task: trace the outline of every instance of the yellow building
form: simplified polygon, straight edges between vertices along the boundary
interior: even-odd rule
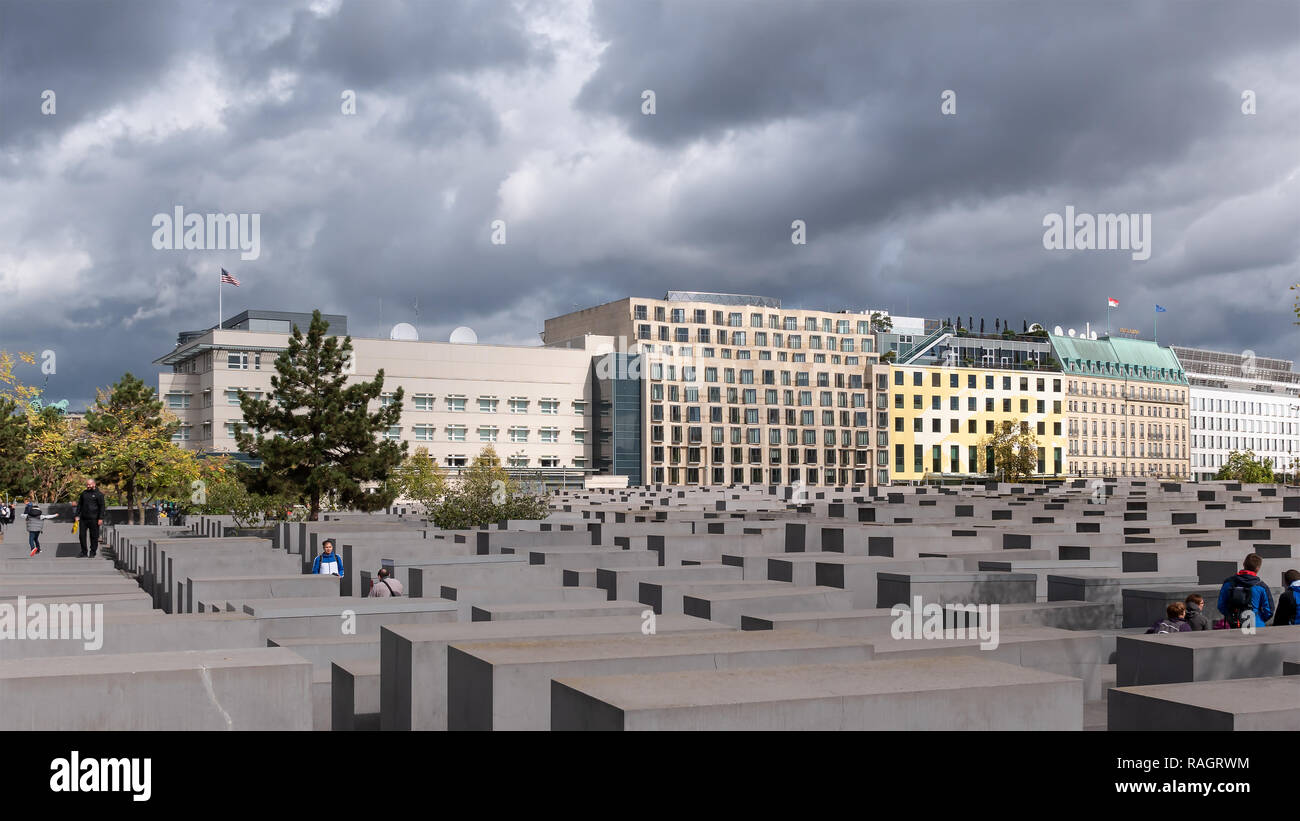
[[[890,402],[892,457],[891,478],[899,482],[926,478],[985,475],[988,471],[989,455],[984,443],[1002,422],[1024,423],[1038,440],[1037,476],[1064,475],[1064,386],[1061,372],[1040,368],[982,368],[933,365],[906,365],[893,368],[890,377]]]

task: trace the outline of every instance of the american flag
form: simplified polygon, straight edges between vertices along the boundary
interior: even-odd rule
[[[240,286],[240,282],[231,274],[223,268],[221,270],[221,282],[224,284],[230,284],[237,287]]]

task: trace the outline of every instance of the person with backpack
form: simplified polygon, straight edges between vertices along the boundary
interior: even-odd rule
[[[311,573],[316,574],[331,574],[340,576],[344,575],[344,566],[340,556],[334,553],[334,540],[326,539],[322,545],[323,553],[315,558]]]
[[[1218,608],[1223,615],[1229,628],[1239,628],[1248,623],[1260,628],[1266,625],[1274,610],[1271,592],[1268,587],[1257,575],[1262,563],[1262,558],[1253,552],[1243,559],[1243,569],[1223,583],[1218,599]],[[1253,620],[1244,614],[1253,613]]]
[[[1297,606],[1300,599],[1300,570],[1290,569],[1283,574],[1283,582],[1284,592],[1279,596],[1275,615],[1272,622],[1273,626],[1292,625],[1300,623],[1300,607]]]
[[[36,505],[34,497],[29,497],[23,515],[26,520],[26,527],[30,550],[29,556],[33,557],[42,551],[38,541],[43,530],[43,520],[56,518],[56,514],[43,514],[40,508]]]
[[[390,571],[385,567],[381,567],[377,572],[377,578],[372,584],[370,597],[395,597],[403,595],[403,587],[400,581],[392,577]]]
[[[1183,602],[1173,602],[1166,607],[1166,618],[1159,620],[1145,632],[1149,634],[1168,634],[1192,631],[1192,627],[1185,618],[1186,610]]]
[[[1192,593],[1185,600],[1186,618],[1193,631],[1211,630],[1211,624],[1203,612],[1204,599],[1199,593]]]

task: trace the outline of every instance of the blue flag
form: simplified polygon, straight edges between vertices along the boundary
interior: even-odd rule
[[[1161,306],[1157,304],[1155,307],[1155,312],[1159,313],[1162,312],[1166,312],[1166,309]]]

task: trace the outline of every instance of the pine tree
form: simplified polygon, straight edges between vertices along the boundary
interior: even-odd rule
[[[287,493],[307,501],[310,521],[318,520],[322,498],[332,498],[341,506],[366,511],[382,509],[392,502],[393,494],[390,477],[406,455],[407,445],[377,438],[400,419],[404,390],[397,388],[391,404],[370,413],[367,403],[380,397],[385,375],[381,368],[373,380],[347,384],[346,372],[353,353],[351,337],[327,336],[328,324],[315,309],[306,337],[295,324],[287,349],[276,359],[271,394],[261,401],[239,392],[244,422],[235,432],[240,449],[263,462],[251,489],[265,493]],[[380,492],[368,493],[363,485],[378,482]]]

